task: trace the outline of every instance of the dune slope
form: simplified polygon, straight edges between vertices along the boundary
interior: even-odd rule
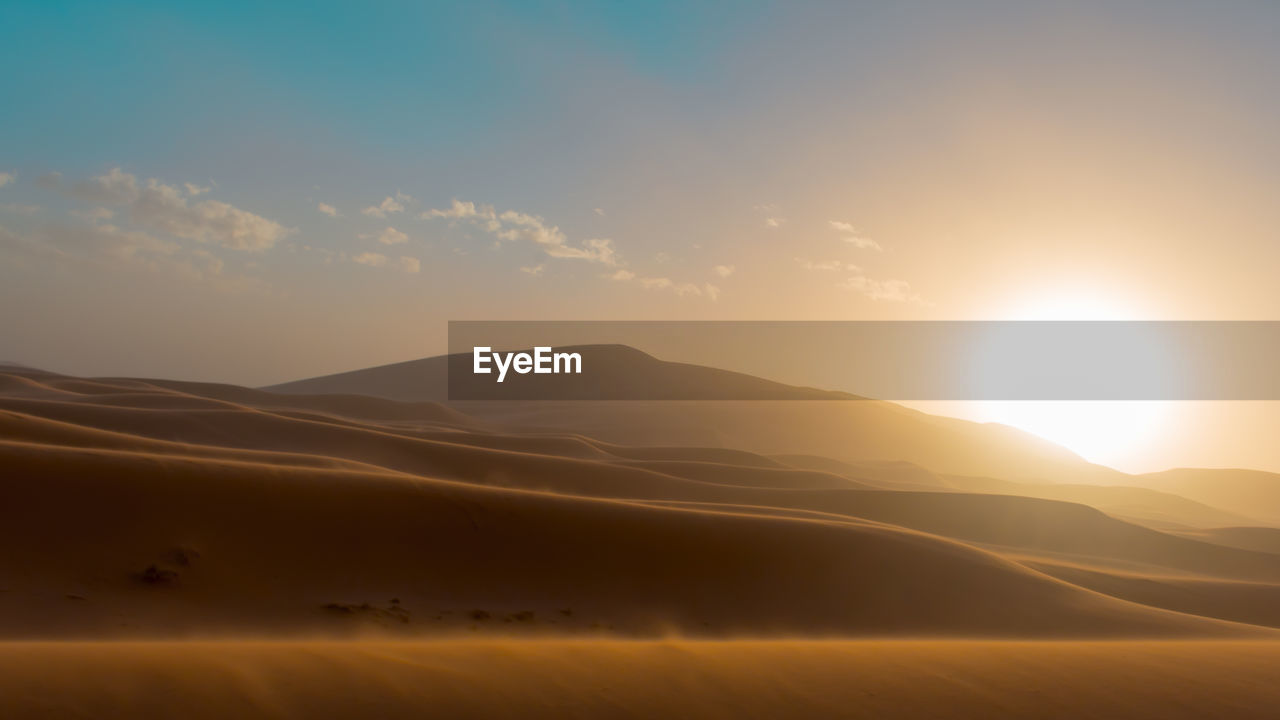
[[[12,717],[40,716],[114,718],[417,718],[426,716],[458,718],[520,717],[531,718],[941,718],[1119,718],[1162,720],[1215,717],[1270,719],[1280,702],[1280,645],[1269,643],[1171,642],[1044,643],[1028,642],[718,642],[546,641],[295,643],[0,643],[0,714]]]
[[[741,636],[1158,637],[1267,635],[1275,617],[1245,608],[1280,583],[1280,555],[1170,534],[1123,522],[1084,505],[1034,498],[893,487],[894,474],[928,479],[928,472],[896,464],[877,480],[862,481],[846,470],[886,467],[807,459],[803,469],[749,451],[676,445],[621,445],[574,433],[534,431],[462,417],[440,406],[338,396],[287,396],[227,386],[125,379],[85,380],[17,370],[5,375],[0,400],[0,543],[15,550],[0,558],[0,636],[19,638],[351,635],[366,632],[440,636],[476,633]],[[1141,586],[1053,569],[1071,563],[1094,572],[1198,579],[1206,602],[1178,602],[1178,583]],[[1263,589],[1242,601],[1239,581]]]

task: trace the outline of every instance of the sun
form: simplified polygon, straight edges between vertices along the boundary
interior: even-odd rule
[[[1070,449],[1090,461],[1124,470],[1136,472],[1150,469],[1143,460],[1154,453],[1171,428],[1175,408],[1171,402],[1159,401],[989,401],[980,403],[971,419],[1010,425]]]
[[[1010,425],[1064,446],[1090,461],[1123,469],[1138,470],[1142,458],[1149,456],[1167,434],[1173,420],[1176,404],[1165,401],[985,401],[977,404],[973,419]],[[1105,321],[1140,320],[1147,314],[1134,303],[1113,293],[1091,289],[1043,292],[1008,304],[1007,319],[1031,321],[1067,321],[1072,320]]]
[[[1018,428],[1070,449],[1090,461],[1133,472],[1150,470],[1150,458],[1158,455],[1162,441],[1170,435],[1178,410],[1178,403],[1163,401],[979,401],[966,403],[949,403],[949,411],[935,404],[934,410],[981,422],[994,422]],[[1013,298],[1000,304],[1001,312],[993,313],[998,319],[1028,321],[1107,321],[1140,320],[1149,315],[1139,305],[1117,293],[1091,288],[1050,290]]]

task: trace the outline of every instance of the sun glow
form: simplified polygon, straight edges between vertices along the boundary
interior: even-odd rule
[[[1016,427],[1068,448],[1090,461],[1130,471],[1151,470],[1140,461],[1150,456],[1171,428],[1175,411],[1174,403],[1153,401],[989,401],[979,403],[970,418],[978,421],[995,422]]]
[[[1179,403],[1167,401],[984,401],[970,404],[962,414],[968,419],[1010,425],[1066,447],[1091,461],[1129,471],[1144,471],[1164,439],[1172,432]],[[1072,320],[1105,321],[1142,320],[1146,314],[1133,305],[1105,292],[1091,291],[1044,292],[1006,305],[1005,319],[1033,321],[1067,321]]]

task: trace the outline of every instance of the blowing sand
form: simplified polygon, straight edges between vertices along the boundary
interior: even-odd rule
[[[415,718],[419,717],[640,718],[940,718],[1271,718],[1280,703],[1280,643],[1169,642],[1154,643],[855,641],[546,641],[390,642],[8,643],[0,646],[0,708],[8,718],[30,715],[108,718]]]

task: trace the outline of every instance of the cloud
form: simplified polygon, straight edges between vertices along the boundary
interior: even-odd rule
[[[765,226],[771,228],[777,228],[786,222],[786,218],[774,217],[767,217],[764,221]]]
[[[397,191],[396,195],[386,197],[379,205],[366,207],[361,212],[369,217],[385,218],[388,213],[399,213],[405,211],[405,203],[413,203],[413,197]]]
[[[545,263],[544,263],[533,266],[520,267],[520,271],[533,276],[540,276],[545,270]]]
[[[884,249],[875,241],[869,238],[858,236],[849,236],[842,238],[844,242],[854,245],[857,249],[866,249],[873,250],[878,252]]]
[[[62,174],[56,171],[51,171],[38,176],[35,180],[36,185],[44,189],[58,189],[61,185]]]
[[[664,289],[672,287],[673,283],[669,278],[663,277],[640,277],[635,280],[645,289]]]
[[[593,212],[597,215],[600,216],[605,216],[606,213],[604,209],[600,208],[594,208]]]
[[[154,178],[141,185],[133,175],[114,168],[107,173],[77,185],[73,191],[76,196],[105,205],[128,206],[131,222],[181,238],[218,244],[229,249],[252,252],[259,252],[272,248],[279,240],[295,231],[266,218],[217,200],[205,200],[191,204],[176,187],[164,184]]]
[[[861,268],[856,265],[838,260],[833,260],[815,261],[805,258],[796,257],[795,260],[803,269],[813,271],[838,271],[861,272]]]
[[[910,286],[906,281],[894,279],[886,280],[876,280],[863,275],[855,275],[840,283],[839,287],[858,292],[874,301],[914,303],[919,304],[925,303],[921,297],[913,292]]]
[[[73,216],[90,222],[94,222],[113,219],[115,215],[115,211],[104,207],[96,207],[86,210],[74,209],[69,212]]]
[[[410,274],[420,273],[421,263],[419,259],[408,256],[401,256],[393,260],[380,253],[365,252],[350,258],[353,262],[375,268],[389,267],[401,270]]]
[[[63,262],[71,261],[116,267],[124,266],[197,279],[211,279],[222,274],[224,267],[223,261],[205,249],[188,250],[179,243],[161,238],[145,232],[125,229],[111,224],[73,225],[53,223],[42,227],[32,236],[25,238],[10,235],[20,250],[32,255]],[[226,288],[243,286],[243,277],[222,283]]]
[[[12,183],[16,182],[17,176],[16,172],[0,172],[0,187],[3,187]]]
[[[511,210],[498,213],[492,205],[483,205],[454,199],[448,209],[428,209],[419,216],[425,219],[446,219],[472,223],[504,242],[527,242],[536,246],[549,256],[558,258],[581,259],[610,266],[617,265],[616,252],[611,239],[603,238],[589,239],[578,245],[571,244],[562,231],[539,216]]]
[[[713,267],[713,272],[721,278],[726,278],[733,274],[735,270],[735,266],[731,265],[717,265]]]
[[[327,216],[335,218],[340,216],[340,214],[334,206],[321,202],[317,206],[317,211]]]
[[[27,258],[60,266],[74,267],[87,272],[146,272],[168,277],[203,283],[216,290],[231,292],[270,292],[270,286],[259,277],[227,271],[227,265],[211,247],[193,247],[185,243],[140,230],[124,228],[108,223],[54,222],[41,225],[26,236],[17,236],[0,228],[0,247]]]
[[[386,265],[387,261],[387,257],[379,253],[365,252],[352,258],[353,262],[373,267],[381,267]]]
[[[616,253],[611,239],[607,238],[587,239],[583,248],[577,248],[564,245],[544,246],[542,250],[553,257],[568,258],[578,258],[611,266],[617,264]]]
[[[210,275],[221,275],[226,263],[222,260],[206,250],[202,249],[196,249],[192,254],[198,261],[203,263],[204,272]]]
[[[212,188],[208,186],[201,186],[188,182],[183,184],[184,186],[190,196],[197,196],[209,192]]]
[[[638,284],[642,289],[655,291],[670,290],[680,297],[707,297],[714,301],[718,299],[720,292],[720,287],[708,283],[701,286],[694,283],[677,283],[667,277],[652,277],[638,276],[635,272],[624,269],[619,269],[612,273],[603,276],[613,281]]]
[[[859,249],[866,249],[878,251],[882,251],[883,248],[875,241],[862,235],[853,224],[844,221],[830,220],[828,223],[831,228],[839,232],[847,234],[843,241],[852,245]]]
[[[377,236],[377,240],[381,243],[387,245],[403,244],[409,240],[409,236],[393,227],[387,227]]]
[[[0,210],[8,213],[31,216],[39,213],[42,209],[39,205],[27,204],[8,203],[0,206]]]
[[[420,217],[424,219],[444,218],[455,219],[464,219],[482,217],[496,220],[496,214],[491,206],[481,206],[479,210],[474,202],[465,202],[453,199],[449,209],[430,209],[421,213]]]
[[[106,174],[93,177],[86,181],[77,184],[73,190],[73,194],[83,199],[106,204],[119,205],[127,205],[136,201],[140,194],[137,178],[133,174],[125,173],[119,167],[110,169]]]
[[[109,255],[120,258],[136,258],[148,255],[171,256],[177,255],[181,250],[181,245],[175,242],[156,237],[145,232],[126,230],[111,224],[102,224],[83,228],[78,231],[64,228],[53,230],[73,242],[79,240],[95,244]]]

